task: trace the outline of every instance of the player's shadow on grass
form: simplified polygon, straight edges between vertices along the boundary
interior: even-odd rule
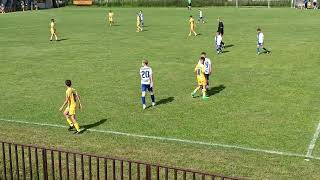
[[[167,98],[159,100],[160,101],[156,102],[156,105],[162,105],[167,104],[173,101],[174,101],[174,97],[167,97]]]
[[[67,38],[63,38],[61,39],[57,40],[59,41],[65,41],[69,39]]]
[[[224,46],[224,48],[229,48],[234,46],[235,45],[232,44]]]
[[[87,124],[82,126],[83,130],[82,129],[82,133],[92,128],[98,127],[99,126],[103,124],[108,120],[106,119],[102,119],[98,121],[91,124]]]
[[[208,96],[213,96],[219,93],[225,89],[226,88],[222,83],[221,85],[213,87],[208,90]]]

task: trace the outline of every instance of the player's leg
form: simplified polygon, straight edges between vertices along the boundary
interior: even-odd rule
[[[63,114],[66,119],[66,121],[67,121],[69,125],[69,129],[67,130],[71,131],[74,127],[74,125],[69,115],[69,108],[66,108],[66,109]]]
[[[256,51],[259,56],[260,53],[260,49],[261,47],[259,43],[258,43]]]
[[[56,42],[58,39],[56,32],[54,32],[54,35]]]
[[[75,114],[74,114],[70,116],[74,125],[75,128],[78,134],[80,131],[80,127],[76,119],[76,118]]]
[[[146,109],[146,100],[145,96],[146,96],[147,85],[142,84],[141,87],[141,99],[143,107],[143,109]]]
[[[192,29],[194,35],[197,36],[197,33],[195,32],[195,28]]]
[[[155,96],[153,90],[153,88],[151,87],[149,87],[148,90],[149,91],[151,96],[152,106],[155,106]]]
[[[262,45],[262,49],[263,49],[265,53],[269,54],[271,52],[268,50],[263,46]]]
[[[204,81],[201,86],[202,92],[202,98],[204,99],[208,99],[208,97],[206,95],[206,87],[205,89],[206,84]]]
[[[192,97],[194,97],[197,92],[200,88],[200,86],[199,84],[195,90],[194,88],[194,90],[191,94]]]
[[[192,34],[192,28],[190,28],[189,35],[190,37]]]

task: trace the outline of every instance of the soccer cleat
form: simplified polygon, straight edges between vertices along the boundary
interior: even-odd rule
[[[74,126],[69,126],[68,131],[72,131],[74,128]]]
[[[147,109],[146,108],[146,105],[144,103],[143,105],[143,110]]]
[[[152,102],[152,106],[155,106],[157,104],[154,102]]]
[[[73,134],[77,135],[82,133],[82,131],[80,129],[79,131],[75,131]]]
[[[194,98],[195,97],[195,93],[191,93],[191,97]]]
[[[209,99],[209,97],[207,96],[203,96],[202,99],[205,100]]]

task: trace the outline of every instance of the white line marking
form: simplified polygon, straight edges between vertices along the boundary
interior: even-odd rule
[[[310,143],[309,142],[308,150],[306,156],[308,158],[312,157],[312,154],[317,140],[319,136],[320,130],[320,122],[319,122],[316,130]]]
[[[87,129],[87,131],[97,132],[102,133],[106,133],[110,134],[126,136],[139,138],[152,139],[164,141],[180,142],[183,143],[211,146],[226,148],[237,149],[248,151],[264,153],[271,154],[286,156],[299,157],[306,157],[305,155],[301,154],[294,153],[288,152],[284,152],[273,150],[268,150],[252,148],[234,145],[230,145],[217,143],[201,142],[202,141],[187,140],[183,139],[171,138],[152,136],[135,134],[121,132],[105,130],[91,129]],[[53,124],[40,123],[24,121],[20,120],[14,120],[4,119],[0,118],[0,121],[7,122],[17,123],[34,125],[52,127],[62,128],[66,128],[66,126]],[[320,160],[320,157],[314,157],[310,155],[310,156],[307,158]]]

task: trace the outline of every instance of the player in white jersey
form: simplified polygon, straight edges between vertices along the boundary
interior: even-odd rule
[[[262,53],[261,51],[262,48],[264,51],[263,53],[265,53],[269,54],[271,52],[265,48],[264,45],[264,35],[260,28],[258,28],[257,31],[257,55],[261,54]]]
[[[206,88],[208,91],[209,87],[209,78],[212,72],[212,66],[211,61],[207,56],[205,52],[202,52],[201,55],[201,57],[204,57],[205,59],[204,63],[205,71],[204,73],[206,81]]]
[[[146,101],[145,97],[146,95],[146,91],[149,91],[151,95],[152,106],[155,106],[155,97],[153,91],[153,79],[152,68],[148,66],[148,59],[147,61],[146,59],[142,61],[142,66],[140,69],[141,85],[141,89],[142,93],[141,98],[143,106],[143,109],[146,109]]]
[[[141,9],[139,12],[139,17],[141,26],[144,27],[144,16]]]
[[[222,52],[222,36],[220,32],[217,32],[215,38],[215,43],[217,54],[221,54]]]
[[[205,23],[202,10],[200,8],[199,10],[199,14],[198,23],[200,23],[200,21],[204,24]]]

